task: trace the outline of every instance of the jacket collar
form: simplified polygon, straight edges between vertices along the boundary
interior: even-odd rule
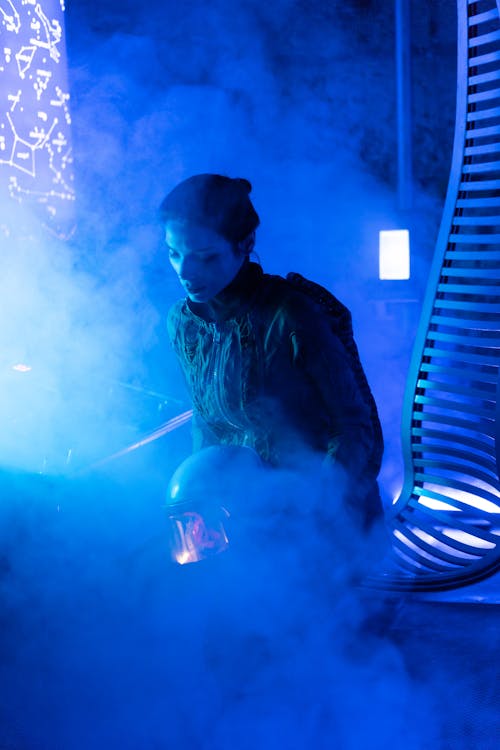
[[[228,320],[240,314],[250,307],[255,298],[263,276],[263,270],[259,264],[246,260],[234,279],[215,297],[207,303],[197,303],[186,298],[187,308],[195,315],[209,322]]]

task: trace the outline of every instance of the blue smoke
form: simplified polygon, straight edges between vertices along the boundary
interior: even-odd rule
[[[165,313],[181,292],[169,270],[155,211],[162,197],[177,181],[195,172],[212,171],[250,178],[260,219],[257,252],[267,272],[299,271],[328,287],[352,309],[359,349],[380,410],[388,447],[381,479],[385,502],[391,502],[400,482],[399,421],[407,364],[441,208],[440,191],[420,190],[413,216],[414,275],[401,299],[389,297],[377,281],[378,230],[400,226],[390,177],[394,172],[393,96],[385,72],[392,63],[389,23],[380,23],[381,3],[305,4],[284,0],[266,4],[191,3],[146,5],[110,1],[96,5],[74,2],[67,13],[78,223],[76,237],[63,248],[40,236],[20,266],[18,248],[9,250],[10,281],[0,278],[4,352],[40,363],[46,377],[3,408],[13,426],[1,439],[0,584],[3,606],[0,621],[0,746],[17,750],[180,748],[215,750],[279,747],[354,750],[404,746],[411,750],[442,747],[443,720],[439,713],[441,681],[416,671],[393,631],[399,605],[352,587],[353,565],[346,553],[345,529],[317,528],[312,514],[260,513],[249,543],[201,564],[171,567],[166,546],[165,491],[170,475],[190,450],[189,426],[107,463],[94,466],[190,406],[164,330]],[[378,541],[349,539],[362,553],[378,555]],[[15,304],[21,288],[28,290],[22,311]]]

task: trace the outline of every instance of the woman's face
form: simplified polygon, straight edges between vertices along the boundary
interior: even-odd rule
[[[234,278],[242,266],[246,254],[235,248],[224,238],[212,230],[198,225],[175,221],[168,221],[165,228],[165,236],[170,262],[188,296],[192,301],[201,303],[209,301],[225,288]]]

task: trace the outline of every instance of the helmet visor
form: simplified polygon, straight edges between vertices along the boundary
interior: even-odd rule
[[[226,550],[229,545],[229,540],[223,522],[229,517],[229,513],[223,508],[219,507],[211,512],[203,508],[203,513],[197,510],[176,508],[169,509],[168,517],[169,539],[169,547],[172,560],[181,565],[206,559]]]

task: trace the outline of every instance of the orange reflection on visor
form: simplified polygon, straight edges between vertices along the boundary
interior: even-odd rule
[[[222,552],[228,547],[229,541],[222,523],[219,519],[215,524],[208,525],[200,513],[192,511],[187,511],[179,515],[169,517],[176,529],[174,548],[172,550],[174,560],[181,565],[198,561]]]

